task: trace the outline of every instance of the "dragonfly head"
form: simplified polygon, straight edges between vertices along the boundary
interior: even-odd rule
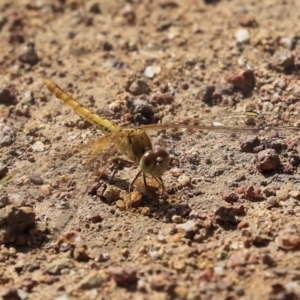
[[[155,177],[161,177],[168,167],[170,162],[170,158],[168,152],[163,148],[159,148],[158,150],[154,151],[149,151],[145,152],[140,160],[139,166],[143,173],[149,174]]]

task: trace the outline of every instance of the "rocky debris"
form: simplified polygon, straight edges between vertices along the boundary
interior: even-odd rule
[[[129,111],[133,116],[133,118],[134,124],[139,125],[143,125],[157,123],[159,119],[157,113],[158,113],[158,109],[155,102],[148,99],[147,95],[143,95],[138,97],[129,98],[127,102],[127,107]]]
[[[81,245],[76,245],[73,254],[73,256],[76,261],[85,262],[86,262],[90,259],[89,255],[87,251],[87,246],[83,244],[79,244]]]
[[[263,255],[262,260],[263,264],[267,265],[269,267],[275,267],[277,264],[273,257],[270,255],[266,253],[266,254]]]
[[[127,82],[125,88],[125,90],[129,92],[135,96],[146,94],[148,94],[152,91],[147,83],[147,82],[142,79],[138,79],[134,77],[130,77]]]
[[[249,226],[249,222],[246,220],[241,220],[238,224],[237,228],[238,230],[242,230],[244,228],[248,228]]]
[[[121,192],[119,188],[115,187],[116,186],[109,185],[105,190],[102,195],[108,203],[112,203],[118,200],[120,196],[120,192]]]
[[[282,201],[287,199],[290,195],[290,192],[293,186],[293,184],[292,183],[288,183],[286,184],[281,186],[279,190],[278,188],[276,191],[276,198],[278,201]]]
[[[240,250],[236,252],[232,254],[231,254],[227,261],[226,266],[226,268],[234,268],[244,266],[250,264],[256,264],[260,261],[258,261],[258,257],[253,253],[247,250]]]
[[[296,285],[296,291],[293,291],[292,288],[290,288],[289,284],[284,285],[280,283],[275,283],[271,285],[271,290],[269,294],[268,300],[275,300],[284,299],[297,300],[299,299],[298,295],[299,295],[299,284],[295,282],[296,284],[291,283],[293,284],[291,285]],[[297,286],[298,284],[298,288]]]
[[[273,229],[273,224],[271,220],[262,218],[255,220],[251,219],[243,220],[238,224],[238,227],[241,233],[244,238],[243,242],[245,247],[249,248],[252,245],[258,247],[266,246],[267,245],[272,241],[274,240]]]
[[[99,4],[100,3],[93,3],[89,8],[89,12],[93,13],[94,14],[101,14],[101,10]]]
[[[198,97],[200,97],[201,101],[211,106],[215,104],[214,98],[213,96],[216,89],[216,87],[212,85],[209,85],[204,88],[199,92]]]
[[[241,16],[240,16],[239,20],[239,24],[244,27],[248,27],[253,28],[258,26],[258,23],[255,17],[251,15],[245,14]]]
[[[227,191],[228,192],[223,192],[222,195],[222,199],[228,203],[232,203],[230,204],[237,202],[238,200],[239,199],[237,194],[233,192]]]
[[[35,184],[36,185],[43,185],[44,182],[40,175],[36,173],[30,173],[28,176],[31,183]]]
[[[293,198],[299,200],[300,200],[300,190],[293,190],[291,191],[290,191],[289,195]]]
[[[245,92],[253,90],[253,89],[255,86],[256,81],[255,76],[253,71],[249,69],[241,69],[236,72],[236,73],[232,75],[228,78],[228,82],[234,86],[236,88],[240,89]]]
[[[7,166],[1,163],[0,164],[0,179],[6,176],[8,172],[9,171]]]
[[[240,145],[242,153],[243,152],[249,153],[253,153],[255,148],[259,146],[260,145],[260,141],[258,137],[256,136],[246,136],[244,139],[240,140]]]
[[[40,152],[44,151],[45,145],[44,143],[40,141],[37,141],[31,145],[32,150],[35,152]]]
[[[297,226],[294,224],[287,226],[286,228],[280,231],[275,241],[278,247],[282,249],[288,250],[292,250],[297,249],[300,245],[300,237]]]
[[[181,216],[177,215],[173,215],[171,219],[173,220],[171,221],[177,224],[179,224],[183,222],[183,220]]]
[[[294,55],[291,51],[287,50],[281,50],[283,51],[276,52],[273,57],[272,62],[273,67],[280,72],[283,72],[288,71],[294,68],[295,59]]]
[[[49,195],[52,193],[52,189],[50,185],[49,184],[45,184],[41,186],[41,190],[43,194],[48,196]]]
[[[122,15],[126,21],[128,25],[135,25],[136,19],[136,14],[132,6],[128,4],[128,5],[125,6],[122,12]]]
[[[30,43],[24,48],[23,52],[25,52],[19,56],[19,60],[24,63],[29,65],[32,66],[36,65],[39,61],[40,60],[36,52],[35,48],[35,44],[34,43]]]
[[[10,243],[14,242],[17,236],[24,233],[29,229],[35,225],[35,214],[32,209],[33,208],[27,207],[17,207],[10,205],[0,209],[0,227],[1,229],[0,244],[6,243]]]
[[[166,105],[174,103],[174,98],[171,94],[167,93],[161,94],[163,93],[156,93],[152,98],[153,101],[159,105]]]
[[[24,296],[21,290],[18,289],[14,287],[8,287],[1,290],[0,295],[3,300],[20,300],[25,299],[20,296]]]
[[[163,273],[159,274],[153,275],[150,281],[150,285],[153,290],[161,292],[163,291],[167,292],[171,290],[174,286],[174,281],[165,273]]]
[[[151,79],[156,75],[158,75],[161,71],[161,67],[156,65],[151,65],[153,66],[148,66],[144,71],[144,76],[146,76],[146,77]]]
[[[0,119],[0,148],[6,146],[13,144],[16,138],[16,133],[14,127],[8,122],[4,119]]]
[[[280,159],[278,155],[274,149],[265,149],[267,150],[260,151],[256,156],[255,161],[257,169],[262,173],[265,172],[273,171],[277,170],[280,166],[281,164]]]
[[[88,219],[89,221],[95,224],[99,223],[103,221],[103,219],[100,214],[95,214],[88,217]]]
[[[190,238],[194,237],[194,236],[199,230],[199,223],[196,222],[192,220],[189,220],[184,223],[176,225],[176,228],[178,232],[183,234],[186,238]]]
[[[225,222],[233,223],[233,224],[237,223],[236,214],[236,210],[233,208],[235,207],[227,206],[220,206],[215,212],[215,216],[218,221]]]
[[[6,195],[0,195],[0,208],[2,208],[8,205],[9,203],[9,197]]]
[[[183,186],[188,186],[190,184],[191,180],[192,179],[188,176],[184,174],[183,174],[179,176],[177,180],[179,184],[181,184]]]
[[[9,89],[5,88],[0,88],[0,104],[8,105],[12,105],[16,104],[16,98],[14,94]]]
[[[246,43],[250,40],[250,36],[249,31],[245,28],[242,28],[238,29],[235,33],[235,35],[237,43],[243,44],[241,43]]]
[[[64,269],[72,269],[75,267],[74,263],[72,259],[63,257],[55,260],[50,263],[47,264],[45,270],[46,273],[53,275],[60,275]]]
[[[276,197],[272,196],[270,196],[267,200],[266,204],[266,208],[270,209],[274,207],[279,207],[280,205],[280,203]]]
[[[78,284],[78,288],[82,290],[89,290],[99,288],[105,283],[105,279],[106,279],[101,273],[94,271],[92,271],[92,272]]]
[[[132,268],[117,267],[114,267],[110,268],[110,274],[117,284],[121,286],[127,286],[128,288],[128,285],[137,283],[138,279],[137,274],[137,270]]]
[[[158,2],[161,8],[165,9],[168,8],[175,8],[179,6],[178,2],[174,0],[162,0],[158,1]]]
[[[248,186],[250,187],[246,187],[244,191],[244,195],[245,199],[252,201],[256,201],[261,199],[261,189],[258,187]]]
[[[300,162],[300,155],[295,153],[289,153],[289,161],[291,164],[292,165],[296,167],[299,166]]]
[[[214,276],[214,269],[213,267],[209,267],[207,268],[202,271],[198,273],[194,276],[194,280],[201,281],[210,281]]]

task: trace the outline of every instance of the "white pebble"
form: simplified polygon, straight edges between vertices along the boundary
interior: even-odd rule
[[[36,141],[31,147],[32,147],[33,151],[43,151],[44,149],[44,143],[40,141]]]
[[[184,174],[182,176],[181,174],[178,178],[178,182],[183,186],[185,186],[189,185],[191,180],[190,177]]]
[[[241,28],[237,30],[235,34],[236,39],[238,43],[244,43],[248,41],[250,37],[249,32],[248,30],[244,28]]]
[[[160,66],[152,65],[154,66],[150,66],[146,67],[145,71],[144,72],[144,76],[148,77],[149,78],[153,78],[153,77],[161,72],[161,68]]]
[[[183,222],[182,217],[177,215],[173,215],[172,218],[172,222],[179,224]]]
[[[279,44],[288,49],[292,49],[292,46],[293,44],[291,39],[285,37],[281,38]]]
[[[25,90],[24,97],[26,100],[32,100],[33,96],[33,95],[32,91],[28,90],[26,92]]]
[[[196,222],[192,220],[188,220],[188,221],[182,224],[180,224],[176,225],[176,227],[178,231],[178,232],[185,233],[190,231],[193,230],[196,225]]]
[[[176,177],[180,176],[181,172],[181,170],[177,167],[172,168],[170,169],[170,173],[175,177]]]

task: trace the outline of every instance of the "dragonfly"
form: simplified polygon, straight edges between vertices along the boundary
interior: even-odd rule
[[[120,126],[109,120],[100,116],[81,104],[52,81],[45,79],[43,81],[50,92],[65,105],[72,109],[78,115],[83,118],[96,127],[103,131],[105,135],[92,141],[93,150],[90,159],[91,161],[101,154],[106,148],[115,147],[120,155],[126,158],[125,162],[130,162],[134,166],[138,168],[138,172],[132,181],[130,182],[128,191],[129,195],[129,207],[130,205],[130,194],[137,179],[142,175],[145,187],[147,187],[147,176],[153,178],[159,185],[164,193],[165,187],[162,177],[169,167],[171,159],[167,150],[163,146],[155,150],[147,131],[152,130],[159,130],[189,128],[195,128],[203,130],[258,130],[250,126],[232,125],[224,125],[221,123],[203,124],[201,120],[189,120],[189,122],[176,122],[152,124],[129,127]],[[241,114],[244,118],[251,117],[256,117],[260,115],[254,111],[247,111]],[[109,162],[119,161],[122,158],[112,157]],[[110,182],[119,168],[115,167]],[[234,114],[231,118],[237,119],[238,114]]]

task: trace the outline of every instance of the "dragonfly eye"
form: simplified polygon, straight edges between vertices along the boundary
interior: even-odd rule
[[[142,157],[139,164],[140,168],[143,172],[151,175],[155,177],[161,177],[163,174],[167,169],[169,165],[170,160],[168,152],[165,149],[161,148],[157,149],[159,150],[153,151],[147,151]]]

